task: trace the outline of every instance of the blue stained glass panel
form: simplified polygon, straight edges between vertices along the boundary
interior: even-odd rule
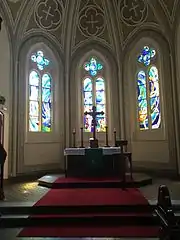
[[[139,85],[138,88],[138,100],[140,100],[143,99],[141,100],[146,99],[146,85]]]
[[[92,80],[90,78],[86,78],[85,80],[84,78],[84,91],[90,91],[88,92],[92,91]]]
[[[155,81],[157,82],[149,81],[150,96],[151,98],[154,97],[159,97],[159,93],[160,95],[159,90],[159,82]]]
[[[105,92],[103,91],[96,91],[96,104],[105,104]]]
[[[158,97],[159,95],[159,84],[158,69],[154,66],[150,68],[149,71],[149,85],[150,93],[150,97],[156,97],[154,96]]]
[[[160,108],[160,98],[158,97],[154,97],[156,98],[151,98],[150,100],[151,110],[151,114],[152,128],[155,129],[159,128],[161,123]]]
[[[96,59],[92,57],[89,62],[88,62],[84,64],[84,69],[92,76],[96,76],[98,72],[99,71],[103,69],[103,65],[96,60]]]
[[[153,112],[152,114],[151,112],[152,125],[152,129],[156,129],[160,128],[161,124],[161,117],[160,112]]]
[[[29,99],[31,100],[38,101],[39,97],[39,87],[34,86],[30,86],[29,89],[30,93],[29,94]]]
[[[161,124],[161,120],[160,103],[160,99],[159,86],[159,82],[158,69],[154,66],[152,66],[149,70],[149,74],[148,72],[149,77],[149,81],[150,97],[150,101],[151,115],[152,129],[155,129],[160,128]]]
[[[44,55],[43,51],[37,51],[37,53],[33,54],[31,57],[32,62],[36,63],[39,70],[44,70],[45,67],[49,65],[50,61],[44,57]]]
[[[100,78],[99,78],[97,79],[96,80],[96,91],[104,91],[105,89],[104,79]]]
[[[96,106],[97,112],[99,112],[103,111],[105,114],[105,105],[101,104],[97,104]]]
[[[30,116],[29,119],[29,131],[32,132],[38,132],[39,130],[39,118],[38,117],[34,117]]]
[[[51,89],[46,88],[42,88],[42,102],[49,102],[50,104],[51,100]]]
[[[49,132],[51,129],[51,105],[48,103],[43,103],[42,106],[42,131],[45,132]]]
[[[29,115],[31,116],[33,116],[36,117],[34,116],[38,117],[39,115],[39,103],[35,101],[30,101],[29,104]]]
[[[84,104],[86,105],[90,105],[91,104],[92,105],[93,104],[92,93],[93,92],[84,92]]]
[[[51,88],[51,76],[50,75],[46,73],[47,74],[43,74],[42,79],[42,87],[47,88]]]
[[[152,66],[149,70],[149,79],[150,81],[154,81],[154,82],[159,80],[158,73],[158,69],[154,66]]]
[[[30,72],[29,77],[29,85],[38,86],[39,86],[39,80],[40,80],[39,76],[37,72],[33,70],[33,71]]]
[[[152,97],[154,98],[150,98],[150,100],[151,112],[155,112],[153,111],[157,112],[160,112],[160,98],[158,97]]]
[[[144,71],[139,71],[138,74],[138,85],[146,85],[146,75]]]
[[[147,114],[147,108],[148,104],[147,106],[147,100],[145,99],[138,101],[138,103],[139,115],[146,114]]]
[[[141,52],[139,56],[138,57],[138,62],[139,62],[145,65],[145,66],[149,66],[150,65],[152,60],[153,60],[156,55],[156,53],[155,49],[151,48],[148,46],[144,46],[144,47]]]

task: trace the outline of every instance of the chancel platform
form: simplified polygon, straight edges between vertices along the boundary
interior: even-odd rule
[[[123,187],[130,188],[137,188],[152,184],[152,178],[149,176],[145,174],[139,173],[134,173],[133,175],[133,179],[131,179],[131,176],[127,174],[126,176],[126,180],[124,183],[121,178],[120,180],[118,177],[108,177],[104,178],[100,177],[96,178],[89,177],[91,178],[83,177],[85,178],[71,177],[67,177],[63,174],[46,175],[42,177],[38,180],[39,185],[44,187],[56,189],[67,188],[119,188]]]
[[[123,178],[125,174],[125,163],[123,159],[121,159],[121,149],[118,147],[103,147],[101,148],[67,148],[64,150],[65,160],[65,172],[66,176],[75,176],[84,177],[82,176],[88,177],[93,176],[91,177],[99,176],[97,177],[114,176],[118,176]]]

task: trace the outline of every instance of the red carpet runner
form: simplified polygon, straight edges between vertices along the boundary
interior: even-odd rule
[[[55,189],[51,190],[34,205],[39,206],[46,206],[50,205],[63,206],[75,206],[79,207],[83,205],[99,206],[102,205],[133,205],[142,204],[147,205],[148,203],[144,197],[139,190],[135,189],[128,189],[124,190],[120,189],[111,189],[100,188],[96,189]],[[25,228],[20,232],[19,237],[153,237],[157,236],[158,232],[157,228],[151,227],[112,227],[93,226],[93,223],[91,226],[85,227],[78,226],[74,227],[73,226],[53,227],[47,228],[37,227]],[[49,217],[47,216],[41,216],[44,217]]]

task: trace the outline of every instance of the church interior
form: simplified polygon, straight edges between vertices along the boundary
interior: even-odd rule
[[[174,219],[179,219],[180,214],[174,213],[174,209],[180,212],[180,69],[180,0],[28,0],[0,0],[0,51],[1,55],[0,70],[0,142],[8,155],[3,159],[0,149],[0,184],[0,235],[4,240],[53,238],[80,237],[131,239],[164,239],[153,225],[155,221],[150,219],[152,226],[141,226],[141,230],[137,230],[143,222],[136,224],[136,229],[129,226],[129,230],[110,223],[120,221],[123,214],[108,212],[111,206],[124,211],[122,205],[144,206],[152,206],[157,216],[159,211],[172,207]],[[107,228],[102,225],[95,229],[89,212],[79,218],[68,209],[75,207],[81,212],[86,203],[94,213],[93,217],[107,224]],[[60,226],[61,231],[51,227],[34,226],[35,222],[53,222],[57,226],[57,217],[51,216],[62,207],[66,214],[59,221],[68,221]],[[35,218],[31,231],[29,225],[21,224],[30,216],[41,215],[43,211],[48,212],[46,217]],[[161,203],[161,194],[171,200],[168,206]],[[180,237],[180,224],[175,224],[178,231]],[[169,225],[169,215],[165,213],[165,217]],[[87,226],[82,227],[82,221],[87,221]],[[74,221],[79,222],[78,226],[74,227]],[[102,210],[96,210],[99,205]],[[16,217],[22,215],[21,219]]]

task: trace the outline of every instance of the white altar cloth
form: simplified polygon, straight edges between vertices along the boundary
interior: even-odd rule
[[[91,149],[89,148],[66,148],[64,151],[64,156],[75,155],[85,155],[85,149]],[[121,151],[120,147],[101,147],[103,148],[99,148],[103,150],[102,153],[103,151],[103,155],[107,155],[120,154],[121,152]],[[95,148],[90,148],[93,149],[97,149]]]

